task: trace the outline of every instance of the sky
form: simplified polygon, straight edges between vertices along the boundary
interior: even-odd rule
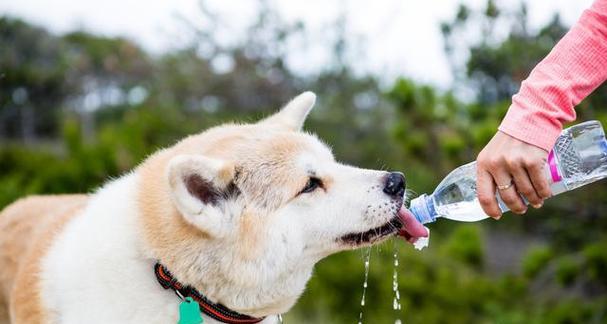
[[[355,67],[362,72],[370,72],[388,79],[402,75],[443,88],[449,87],[453,80],[443,49],[439,23],[453,17],[459,4],[464,3],[473,8],[482,8],[487,0],[375,0],[371,1],[355,0],[308,0],[304,1],[267,0],[276,7],[285,21],[302,20],[314,34],[322,35],[324,30],[340,13],[345,12],[349,28],[346,33],[354,39],[364,39],[364,47],[356,59]],[[106,0],[102,1],[78,0],[0,0],[0,15],[12,15],[43,26],[56,33],[61,33],[79,28],[109,36],[121,35],[133,40],[155,53],[161,53],[184,44],[187,40],[183,31],[184,25],[179,17],[186,17],[190,22],[200,20],[198,0]],[[572,25],[585,9],[591,5],[592,0],[527,0],[531,28],[538,28],[548,22],[556,11],[567,25]],[[219,15],[234,31],[234,35],[252,19],[256,6],[256,0],[227,1],[223,0],[206,0],[208,6]],[[305,48],[293,48],[289,63],[297,71],[310,72],[329,62],[329,57],[323,57],[322,44],[315,44],[313,39]],[[520,0],[497,0],[497,6],[511,8],[520,6]]]

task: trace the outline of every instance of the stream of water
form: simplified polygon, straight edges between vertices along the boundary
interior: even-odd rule
[[[362,296],[360,304],[361,308],[360,307],[359,319],[358,324],[362,324],[363,322],[363,314],[365,303],[366,292],[368,284],[368,277],[370,261],[371,248],[368,248],[365,253],[364,262],[365,271]]]
[[[394,260],[393,265],[392,287],[394,295],[393,300],[393,309],[396,313],[396,317],[395,324],[400,324],[402,323],[399,317],[402,306],[401,307],[400,295],[398,279],[398,270],[399,262],[398,255],[397,246],[398,245],[394,244],[393,253]]]
[[[399,262],[397,245],[395,243],[393,250],[393,267],[392,284],[393,298],[392,307],[395,313],[395,324],[402,324],[400,317],[402,309],[399,286],[398,278]],[[363,324],[363,317],[364,309],[366,301],[366,292],[368,285],[368,277],[370,265],[370,260],[371,248],[369,248],[365,251],[364,258],[364,265],[365,271],[362,296],[360,304],[360,311],[359,315],[358,324]]]

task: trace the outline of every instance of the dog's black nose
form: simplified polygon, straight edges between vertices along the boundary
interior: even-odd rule
[[[393,196],[399,197],[404,195],[404,193],[406,186],[406,182],[404,174],[397,172],[392,172],[387,176],[385,186],[383,190],[386,194]]]

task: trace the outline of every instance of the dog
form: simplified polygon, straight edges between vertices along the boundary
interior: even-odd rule
[[[31,196],[14,202],[0,213],[0,323],[176,323],[187,307],[195,304],[193,317],[202,315],[206,323],[276,323],[279,314],[288,311],[302,293],[316,262],[338,251],[358,248],[381,242],[400,233],[408,238],[426,235],[403,225],[411,222],[412,215],[402,212],[406,178],[401,173],[362,169],[336,162],[329,148],[314,135],[300,131],[315,101],[314,93],[306,92],[296,97],[277,113],[254,124],[227,124],[187,137],[171,147],[156,152],[129,173],[106,184],[92,195]]]

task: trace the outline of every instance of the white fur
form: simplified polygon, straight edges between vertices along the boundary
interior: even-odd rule
[[[53,323],[80,323],[84,321],[92,323],[172,323],[176,317],[178,301],[172,293],[164,291],[157,283],[153,273],[154,260],[146,257],[137,229],[137,211],[134,205],[137,176],[132,174],[110,183],[96,193],[84,212],[68,224],[51,248],[43,263],[41,278],[44,305],[51,311]]]
[[[52,323],[74,324],[87,323],[174,323],[178,317],[178,307],[180,300],[173,292],[162,288],[156,280],[153,269],[156,260],[147,255],[138,231],[137,211],[134,205],[134,190],[136,186],[137,178],[135,174],[130,174],[107,185],[97,192],[83,214],[71,221],[52,246],[43,263],[44,270],[41,274],[42,298],[44,304],[50,312]],[[205,323],[218,323],[204,315]],[[269,318],[262,323],[275,323],[275,318]]]

